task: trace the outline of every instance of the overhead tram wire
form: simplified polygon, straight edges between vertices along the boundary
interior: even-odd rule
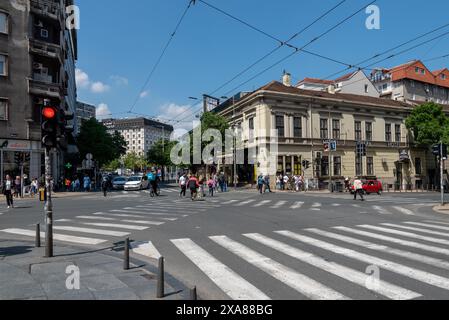
[[[334,11],[344,3],[348,0],[342,0],[334,6],[315,19],[310,23],[294,34],[286,41],[281,41],[274,36],[270,35],[256,27],[250,25],[249,23],[245,22],[238,18],[233,16],[226,12],[224,14],[229,17],[248,26],[252,29],[262,33],[272,39],[281,43],[265,55],[258,59],[254,63],[247,67],[236,75],[231,79],[227,81],[222,85],[209,94],[212,95],[226,86],[266,59],[284,46],[292,47],[289,43],[324,18]],[[198,104],[196,104],[174,117],[176,119],[183,114],[189,111]],[[200,1],[218,11],[221,12],[224,11],[211,5],[210,5],[204,1]],[[305,53],[318,56],[318,54],[307,51]],[[323,56],[319,56],[321,57],[332,61],[332,59]]]
[[[230,93],[238,89],[242,86],[253,80],[266,72],[270,70],[279,64],[288,59],[292,56],[296,54],[306,47],[315,42],[332,31],[345,22],[352,18],[360,12],[364,10],[367,6],[371,5],[377,2],[379,0],[374,0],[367,4],[362,7],[329,29],[323,33],[313,39],[301,48],[299,48],[292,53],[286,56],[280,60],[266,68],[248,80],[244,82],[235,88],[227,92],[225,95]],[[185,118],[180,119],[183,120],[187,118]],[[198,109],[195,113],[199,111]]]
[[[195,4],[195,0],[190,0],[189,3],[178,21],[174,30],[171,34],[161,53],[156,62],[153,66],[150,72],[136,98],[129,111],[130,114],[133,111],[137,104],[140,99],[140,97],[141,93],[145,90],[154,74],[162,60],[168,48],[173,40],[190,8],[191,8],[192,4]]]
[[[344,72],[346,72],[350,70],[355,68],[359,68],[359,70],[362,64],[374,59],[382,56],[406,45],[422,38],[426,36],[436,32],[449,26],[449,23],[448,23],[444,25],[425,33],[391,48],[384,51],[380,53],[375,54],[371,57],[357,63],[352,66],[337,72],[325,77],[324,79],[331,79],[336,76]]]

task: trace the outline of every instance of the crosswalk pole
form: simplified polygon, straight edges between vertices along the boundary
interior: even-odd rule
[[[157,286],[157,298],[164,298],[165,294],[164,293],[164,284],[165,280],[164,279],[164,258],[162,257],[161,256],[158,260],[158,267]]]
[[[124,270],[129,270],[129,238],[127,238],[126,240],[125,238],[124,249]]]
[[[194,287],[190,290],[190,300],[195,301],[197,300],[197,290],[196,286]]]
[[[36,248],[40,248],[41,247],[40,230],[40,224],[37,224],[36,227],[36,233],[35,246]]]

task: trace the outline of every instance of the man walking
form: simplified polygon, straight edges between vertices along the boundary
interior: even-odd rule
[[[363,194],[363,184],[359,177],[354,180],[354,200],[358,199],[357,198],[357,194],[359,194],[361,198],[361,201],[364,201]]]
[[[14,208],[13,199],[14,183],[9,175],[6,175],[6,179],[3,183],[2,188],[2,193],[5,195],[7,203],[8,209],[12,207],[13,208]]]
[[[272,193],[270,185],[270,179],[269,175],[266,175],[264,178],[265,189],[265,193],[267,189],[269,193]]]
[[[261,193],[259,194],[263,194],[264,184],[264,178],[262,174],[261,173],[258,177],[258,191]]]
[[[184,173],[179,179],[179,185],[181,189],[180,193],[180,197],[186,197],[186,187],[187,181],[186,176]]]

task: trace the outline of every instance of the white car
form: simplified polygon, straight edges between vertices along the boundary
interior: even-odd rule
[[[148,178],[147,180],[145,176],[133,176],[128,179],[124,186],[124,190],[128,191],[129,190],[140,190],[147,189],[149,184]]]

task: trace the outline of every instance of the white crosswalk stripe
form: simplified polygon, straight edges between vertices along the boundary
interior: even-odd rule
[[[98,245],[107,242],[107,240],[92,238],[81,237],[54,233],[53,235],[53,239],[58,241],[67,242],[86,245]],[[34,238],[36,236],[36,232],[32,230],[16,229],[12,228],[12,229],[1,230],[1,232],[7,233],[9,234],[20,235]],[[41,231],[40,237],[45,239],[45,233]]]
[[[367,275],[366,274],[333,262],[330,262],[320,257],[308,252],[303,251],[283,243],[258,234],[246,234],[245,236],[292,257],[335,275],[353,283],[357,284],[364,287],[366,284]],[[382,280],[377,287],[371,289],[371,290],[391,299],[400,300],[405,300],[417,298],[421,295],[412,291],[396,286]]]
[[[250,200],[244,201],[237,204],[235,206],[239,207],[240,206],[244,206],[252,203],[256,201],[257,200],[252,199]]]
[[[409,215],[414,215],[414,213],[410,210],[402,207],[394,206],[393,208],[399,211],[404,214]]]
[[[135,230],[142,231],[147,229],[149,228],[145,226],[129,225],[120,224],[106,223],[83,223],[83,224],[91,226],[106,227],[117,228],[122,229]]]
[[[425,220],[424,222],[432,223],[436,224],[449,225],[449,222],[445,222],[432,220]]]
[[[287,203],[287,201],[278,201],[276,204],[270,207],[272,209],[277,209],[281,207]]]
[[[423,223],[413,222],[404,222],[407,224],[421,226],[437,229],[442,230],[449,231],[449,225],[448,227],[436,225]]]
[[[130,234],[129,232],[124,232],[107,230],[97,229],[87,228],[68,226],[53,226],[53,230],[70,231],[91,234],[106,235],[116,237],[122,237],[126,236]]]
[[[252,206],[255,207],[261,207],[272,202],[271,200],[264,200],[260,202]]]
[[[392,213],[388,211],[384,208],[379,206],[372,206],[372,208],[381,214],[392,214]]]
[[[162,256],[161,255],[151,241],[143,243],[141,242],[131,242],[130,246],[133,252],[140,255],[155,259],[157,259]]]
[[[397,228],[424,233],[446,237],[449,237],[449,233],[445,232],[441,232],[432,230],[414,227],[408,226],[404,226],[396,224],[386,223],[381,223],[381,225],[386,226]]]
[[[294,204],[289,208],[293,209],[297,209],[301,208],[304,204],[304,202],[295,202],[295,204]]]
[[[444,289],[449,291],[449,279],[441,276],[437,275],[418,269],[410,267],[391,261],[379,258],[357,251],[338,246],[330,243],[288,231],[277,231],[277,233],[295,240],[344,256],[356,260],[364,262],[407,277],[418,281]]]
[[[251,264],[267,273],[271,276],[275,278],[311,299],[322,300],[347,300],[348,298],[344,295],[310,278],[287,267],[237,242],[236,242],[225,236],[215,236],[209,238],[223,247]]]
[[[171,241],[174,245],[202,271],[220,288],[232,299],[237,300],[269,300],[270,298],[253,285],[247,281],[207,252],[199,246],[189,239],[177,239]]]

